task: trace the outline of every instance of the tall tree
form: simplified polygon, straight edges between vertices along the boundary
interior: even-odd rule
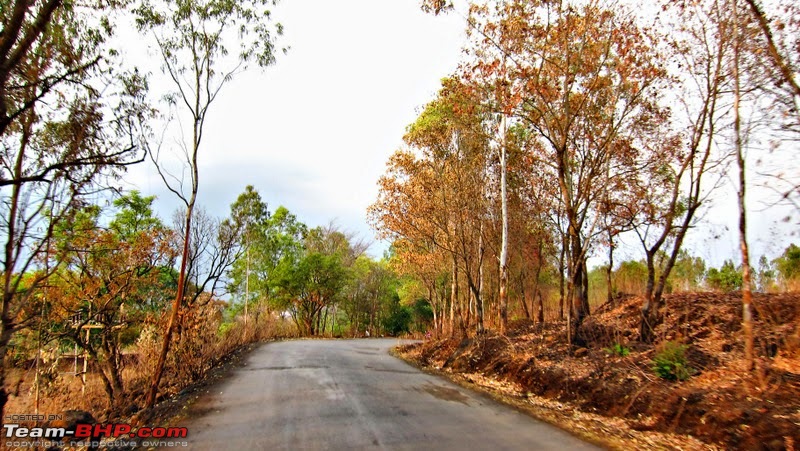
[[[597,204],[615,176],[623,178],[636,154],[635,137],[647,130],[660,116],[657,98],[665,73],[654,49],[652,37],[636,25],[632,17],[599,1],[582,2],[508,1],[473,7],[471,16],[474,32],[474,54],[479,58],[475,72],[479,77],[495,77],[507,71],[513,103],[513,116],[532,130],[531,138],[539,141],[537,159],[543,175],[547,174],[558,188],[566,224],[568,290],[572,299],[571,336],[575,335],[582,320],[588,313],[586,261],[597,227]],[[508,60],[508,67],[501,63]]]
[[[652,162],[644,164],[647,168],[635,182],[639,186],[635,198],[640,201],[636,211],[635,231],[645,251],[648,276],[640,326],[640,339],[647,342],[654,340],[654,329],[661,321],[662,297],[686,236],[697,221],[698,214],[711,192],[719,186],[721,178],[714,179],[715,171],[722,167],[725,155],[719,155],[717,150],[726,110],[723,97],[728,89],[729,72],[726,62],[732,48],[725,5],[715,0],[690,4],[671,4],[668,26],[680,31],[674,35],[674,56],[680,63],[672,74],[674,81],[672,90],[683,93],[676,98],[698,100],[694,101],[681,100],[672,117],[674,132],[669,129],[658,129],[664,145],[651,148],[645,157]],[[663,253],[667,257],[661,266],[655,261]]]
[[[107,186],[108,177],[116,177],[128,165],[142,161],[143,155],[137,141],[138,131],[149,112],[144,103],[145,80],[137,72],[127,73],[108,42],[114,25],[110,17],[121,2],[106,2],[92,5],[54,0],[36,2],[18,0],[1,3],[0,13],[3,23],[0,33],[0,178],[3,250],[2,265],[3,300],[0,339],[0,355],[4,355],[10,339],[19,326],[13,306],[25,306],[35,288],[47,279],[50,271],[38,271],[36,277],[22,285],[23,274],[33,270],[41,260],[56,224],[74,214],[86,196]],[[0,410],[4,409],[7,398],[4,369],[0,367]]]
[[[734,88],[733,99],[734,142],[735,152],[738,169],[738,191],[737,195],[739,214],[738,227],[739,231],[740,253],[742,260],[742,293],[743,315],[742,322],[745,339],[745,352],[746,370],[752,370],[754,366],[754,346],[752,300],[752,289],[751,272],[747,234],[746,193],[746,166],[744,150],[744,139],[742,127],[741,108],[741,84],[740,63],[742,48],[742,43],[746,35],[743,31],[744,26],[740,17],[738,0],[731,0],[733,37],[733,55],[732,68]],[[796,93],[800,96],[800,90]]]
[[[274,34],[281,34],[283,27],[279,24],[272,27],[269,8],[274,4],[269,0],[181,0],[155,1],[145,0],[137,9],[137,23],[141,31],[151,31],[161,56],[163,69],[172,82],[175,90],[168,98],[171,104],[190,118],[189,142],[183,143],[186,169],[189,173],[190,185],[187,192],[179,179],[169,178],[168,173],[156,163],[162,178],[167,187],[185,203],[184,239],[177,293],[164,333],[163,344],[146,402],[148,408],[154,405],[175,322],[183,299],[193,215],[199,186],[198,157],[210,108],[225,85],[229,83],[238,72],[253,62],[262,67],[274,63]],[[160,144],[153,157],[154,163],[158,159]]]
[[[483,122],[482,105],[474,99],[477,91],[455,79],[446,79],[437,99],[429,103],[418,119],[410,126],[404,139],[415,151],[400,150],[390,159],[387,175],[381,178],[381,190],[378,201],[369,209],[378,229],[391,238],[403,240],[429,252],[434,245],[450,257],[451,277],[451,334],[467,333],[463,313],[468,312],[468,307],[462,308],[464,296],[459,296],[459,279],[463,277],[476,310],[476,326],[480,332],[484,328],[483,299],[480,278],[483,256],[480,243],[486,228],[481,225],[488,219],[487,170],[489,159],[489,141]]]
[[[241,232],[241,243],[244,248],[244,262],[237,261],[241,267],[243,263],[244,268],[235,268],[237,273],[244,273],[244,327],[246,332],[248,321],[248,306],[251,301],[250,277],[253,248],[256,244],[265,239],[270,216],[267,205],[252,185],[248,185],[243,192],[231,206],[232,221]],[[241,286],[237,286],[237,291],[241,294]]]

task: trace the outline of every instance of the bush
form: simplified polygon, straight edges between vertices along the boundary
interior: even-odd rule
[[[653,369],[658,376],[667,380],[675,380],[682,381],[688,379],[695,371],[687,365],[686,356],[687,346],[674,341],[668,341],[663,343],[656,349],[656,353],[653,360]]]
[[[218,332],[218,336],[220,337],[224,337],[233,329],[235,325],[235,321],[225,321],[227,322],[223,322],[219,325]]]
[[[410,308],[405,306],[399,306],[392,311],[388,317],[383,320],[383,329],[391,336],[397,336],[401,334],[410,332],[410,328],[412,321],[412,312]]]
[[[611,347],[603,349],[610,354],[619,356],[624,357],[628,356],[630,353],[630,349],[624,346],[619,343],[616,343]]]

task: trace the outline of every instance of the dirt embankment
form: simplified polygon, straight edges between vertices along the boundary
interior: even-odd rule
[[[423,366],[450,373],[470,382],[526,400],[538,399],[540,404],[555,403],[558,409],[574,409],[570,416],[600,414],[598,423],[609,422],[635,432],[650,431],[662,436],[691,436],[710,446],[728,449],[766,450],[800,449],[800,344],[798,340],[798,319],[800,315],[800,294],[755,294],[757,369],[751,373],[744,370],[740,296],[736,294],[693,293],[667,296],[664,322],[657,330],[658,338],[654,344],[647,345],[637,342],[640,298],[626,297],[601,307],[582,325],[581,334],[590,344],[585,348],[572,348],[566,342],[565,323],[536,324],[523,320],[512,322],[507,338],[490,334],[463,340],[430,341],[400,349],[401,354]],[[656,374],[653,361],[667,342],[685,345],[685,358],[682,362],[689,378],[683,381],[668,381]],[[660,446],[672,447],[669,440]]]

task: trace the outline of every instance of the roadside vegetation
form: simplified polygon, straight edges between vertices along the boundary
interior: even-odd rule
[[[204,377],[208,371],[241,346],[258,341],[295,337],[341,337],[394,336],[415,333],[420,337],[430,327],[431,313],[427,304],[416,298],[400,299],[406,284],[390,267],[388,259],[377,261],[364,254],[365,245],[333,226],[308,228],[283,206],[271,213],[254,188],[248,187],[231,207],[230,218],[213,218],[201,208],[195,210],[184,298],[157,400],[176,393]],[[176,212],[172,227],[153,214],[153,199],[133,192],[119,198],[108,208],[88,204],[58,226],[50,239],[51,272],[24,306],[11,304],[25,321],[11,340],[5,360],[13,411],[60,412],[68,408],[112,415],[133,414],[142,408],[159,353],[170,301],[179,280],[175,265],[182,243],[182,212]]]
[[[224,218],[208,212],[197,197],[202,179],[197,160],[203,152],[208,113],[244,69],[275,64],[283,28],[269,13],[275,2],[265,0],[119,1],[94,3],[59,1],[33,2],[18,0],[0,6],[4,32],[0,33],[0,172],[4,288],[0,342],[0,408],[3,414],[57,414],[76,409],[90,412],[98,420],[132,416],[189,387],[243,346],[260,341],[299,336],[352,337],[425,333],[432,313],[427,303],[403,291],[409,282],[396,274],[386,257],[377,261],[364,253],[368,245],[333,224],[314,227],[305,224],[283,206],[269,207],[252,186],[246,187]],[[165,187],[182,205],[170,218],[159,217],[153,210],[154,196],[118,187],[129,166],[145,163],[154,166]],[[156,66],[139,68],[128,65],[117,31],[135,29],[149,47]],[[151,91],[150,80],[160,68],[163,92]]]
[[[460,11],[468,25],[464,59],[406,131],[403,147],[391,155],[367,218],[390,247],[379,260],[365,254],[368,244],[335,224],[311,225],[248,185],[220,218],[202,208],[200,165],[209,113],[244,68],[268,66],[277,62],[283,26],[272,19],[272,0],[122,0],[95,2],[11,0],[0,5],[0,211],[3,299],[0,315],[0,414],[89,410],[100,420],[135,415],[204,378],[214,366],[248,343],[287,337],[358,337],[409,334],[427,340],[402,352],[426,366],[510,383],[518,396],[540,396],[627,421],[627,427],[688,434],[724,447],[788,449],[798,446],[800,383],[800,249],[790,236],[775,236],[775,255],[751,255],[747,226],[754,208],[746,193],[775,193],[758,201],[759,212],[777,208],[794,225],[800,212],[797,145],[800,134],[800,10],[789,0],[662,0],[646,7],[626,1],[473,1]],[[727,203],[725,190],[736,195],[738,255],[721,263],[699,257],[717,255],[713,240],[688,248],[708,216]],[[155,167],[165,187],[183,205],[168,219],[153,213],[153,195],[118,188],[128,167],[145,162]],[[128,66],[117,31],[127,26],[141,34],[169,89],[151,93],[150,73]],[[422,9],[441,15],[453,9],[451,2],[425,0]]]
[[[753,211],[782,211],[788,224],[797,223],[798,177],[793,160],[797,150],[800,100],[797,5],[791,2],[743,0],[663,1],[647,6],[627,2],[509,1],[468,2],[424,1],[423,8],[435,14],[461,14],[467,18],[467,42],[462,63],[407,129],[405,144],[390,157],[370,217],[376,230],[393,243],[398,273],[415,279],[434,312],[433,339],[401,351],[418,363],[488,387],[509,386],[515,397],[574,403],[575,410],[624,419],[627,429],[693,434],[711,447],[751,449],[795,449],[800,432],[797,403],[800,398],[800,312],[798,308],[798,248],[789,232],[775,235],[773,255],[752,255],[747,225]],[[715,213],[736,208],[738,215],[729,229],[739,232],[735,258],[713,263],[701,257],[718,255],[715,239],[697,239]]]

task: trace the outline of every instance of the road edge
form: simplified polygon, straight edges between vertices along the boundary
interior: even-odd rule
[[[604,431],[597,432],[586,427],[579,427],[576,420],[566,415],[570,413],[531,404],[528,399],[521,396],[512,396],[490,385],[477,383],[475,378],[479,375],[465,375],[447,372],[437,368],[426,366],[400,351],[400,346],[395,346],[388,351],[390,355],[421,371],[447,380],[461,387],[485,396],[494,401],[510,407],[539,421],[546,423],[589,443],[606,449],[619,450],[630,450],[632,445],[639,444],[616,437],[612,441],[609,436],[602,437],[597,434],[606,432]]]

